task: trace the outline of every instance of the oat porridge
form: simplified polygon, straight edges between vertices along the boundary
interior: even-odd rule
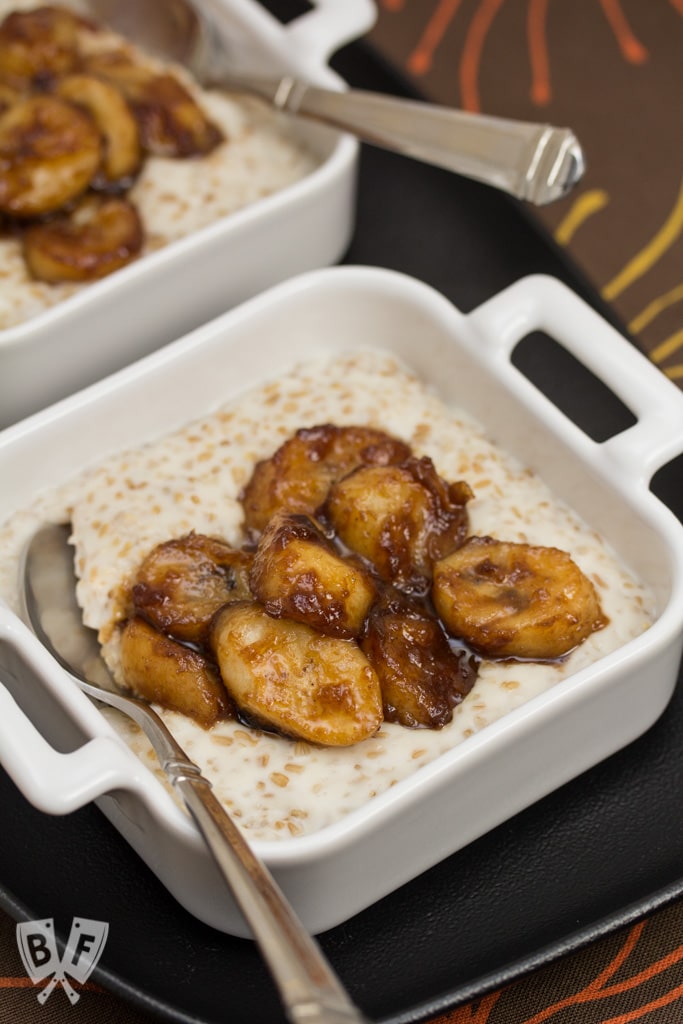
[[[0,242],[0,330],[25,321],[111,272],[123,263],[160,249],[302,179],[317,167],[317,157],[295,139],[280,117],[261,102],[241,94],[201,90],[182,68],[158,64],[112,33],[100,28],[77,32],[78,58],[62,78],[37,74],[30,99],[25,98],[26,85],[14,81],[11,48],[0,71],[0,143],[0,177],[16,177],[12,144],[39,124],[48,148],[51,127],[56,138],[66,135],[65,110],[79,119],[73,130],[82,132],[71,153],[50,154],[51,180],[78,184],[77,175],[83,175],[82,187],[56,211],[43,205],[19,207],[10,184]],[[108,167],[105,157],[128,146],[130,138],[118,123],[127,119],[142,126],[142,156],[111,171],[112,180],[101,181]],[[50,9],[31,0],[0,0],[0,20],[12,12],[41,10],[82,10],[77,2]],[[187,96],[177,124],[170,129],[174,152],[166,153],[168,139],[158,137],[167,127],[169,81],[173,101]],[[191,102],[204,136],[194,149],[186,146],[183,120]],[[149,83],[130,72],[133,65],[163,81],[151,99],[144,95]],[[31,173],[37,183],[41,172],[32,162]]]
[[[309,834],[339,819],[513,709],[645,631],[654,618],[654,597],[621,563],[607,543],[552,494],[540,479],[489,441],[482,427],[464,413],[447,407],[391,356],[362,350],[329,361],[309,362],[165,437],[103,461],[53,493],[39,496],[32,508],[21,510],[0,530],[0,594],[16,607],[15,580],[20,549],[42,521],[71,521],[79,578],[78,596],[87,624],[101,632],[111,665],[116,665],[119,594],[153,546],[192,531],[220,537],[237,547],[243,539],[243,507],[240,497],[256,465],[303,426],[324,423],[375,427],[410,445],[417,456],[430,458],[445,481],[466,480],[474,496],[468,502],[469,534],[499,538],[512,543],[553,546],[568,552],[596,590],[606,622],[564,658],[543,662],[481,658],[475,685],[441,729],[410,729],[386,720],[375,734],[349,747],[324,747],[248,727],[239,720],[221,720],[206,730],[181,713],[159,709],[182,746],[210,778],[218,795],[251,838],[267,840]],[[155,758],[145,739],[113,711],[106,715],[153,771],[157,771]]]

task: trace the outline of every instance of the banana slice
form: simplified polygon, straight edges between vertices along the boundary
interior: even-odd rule
[[[19,218],[35,217],[53,212],[85,191],[99,166],[102,152],[102,141],[99,131],[90,117],[76,106],[54,96],[35,94],[12,105],[0,115],[0,211]]]
[[[370,613],[366,635],[361,642],[361,647],[377,674],[380,682],[385,719],[410,728],[420,727],[438,729],[451,721],[454,707],[467,696],[475,682],[477,671],[475,660],[465,652],[452,649],[438,620],[423,606],[396,591],[388,591]]]
[[[159,544],[145,558],[136,575],[131,592],[132,604],[137,614],[143,616],[157,629],[181,641],[198,644],[206,642],[212,617],[219,608],[233,601],[251,598],[248,575],[252,560],[252,555],[232,547],[222,540],[199,534],[192,533],[180,538]]]
[[[312,520],[306,516],[281,512],[274,517],[262,535],[257,548],[250,578],[252,592],[271,615],[303,622],[328,635],[345,638],[358,636],[362,631],[368,611],[376,596],[376,588],[369,574],[362,566],[340,556]]]
[[[102,136],[104,149],[100,171],[94,184],[103,187],[117,186],[121,188],[128,187],[140,168],[142,156],[139,128],[131,109],[119,90],[109,83],[91,75],[73,74],[60,80],[54,90],[59,97],[86,109],[90,113]]]
[[[21,93],[15,89],[5,84],[0,81],[0,115],[11,106],[23,98]]]
[[[283,443],[273,456],[258,463],[242,494],[246,528],[253,534],[257,534],[264,529],[274,514],[281,509],[292,512],[313,515],[324,500],[331,484],[358,466],[366,464],[387,465],[402,461],[411,455],[408,445],[376,429],[355,426],[341,427],[325,424],[298,430],[295,435]]]
[[[383,580],[409,592],[425,593],[429,586],[433,562],[451,552],[462,543],[468,528],[467,502],[473,496],[469,486],[461,482],[449,484],[438,475],[431,460],[426,458],[409,458],[399,465],[363,466],[333,484],[322,508],[322,515],[331,525],[343,543],[369,561]]]
[[[257,603],[237,603],[222,609],[214,620],[212,643],[223,681],[241,713],[256,724],[288,736],[327,746],[348,746],[372,736],[383,722],[380,681],[356,642],[322,635],[304,624],[270,617]]]
[[[126,200],[117,198],[101,199],[90,197],[79,205],[74,212],[27,228],[23,236],[24,256],[29,270],[35,278],[49,283],[93,281],[104,277],[135,259],[141,251],[143,243],[143,231],[139,216],[134,206]]]
[[[135,617],[127,621],[121,632],[121,667],[126,686],[137,696],[190,717],[206,729],[220,720],[234,717],[234,707],[216,670],[203,655],[161,634],[141,618]]]
[[[490,537],[472,537],[455,552],[435,565],[432,595],[437,612],[451,634],[462,638],[476,651],[492,657],[549,660],[564,656],[607,623],[594,586],[566,552],[555,548],[500,541]]]
[[[26,89],[34,85],[44,87],[57,77],[70,72],[77,64],[79,58],[78,47],[79,29],[91,25],[68,9],[47,5],[30,10],[10,12],[0,24],[0,80],[18,89]]]
[[[123,50],[111,50],[89,56],[84,63],[86,72],[110,83],[120,90],[132,108],[140,129],[143,148],[154,155],[172,157],[188,157],[208,154],[224,140],[222,132],[207,116],[183,84],[173,74],[157,72],[138,64]]]

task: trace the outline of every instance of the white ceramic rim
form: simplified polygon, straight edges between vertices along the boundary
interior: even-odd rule
[[[165,373],[212,339],[229,337],[232,325],[248,323],[255,314],[276,311],[283,303],[322,289],[372,291],[413,301],[446,329],[493,373],[527,402],[536,405],[549,425],[582,457],[600,470],[661,536],[671,555],[671,590],[669,600],[650,629],[593,665],[582,670],[516,709],[340,820],[312,834],[279,842],[253,841],[254,850],[273,866],[301,865],[328,856],[354,842],[360,834],[405,811],[434,781],[455,778],[461,769],[483,761],[510,738],[581,701],[586,693],[610,684],[623,667],[645,666],[656,654],[680,642],[683,625],[683,528],[670,511],[647,489],[653,471],[683,450],[683,394],[576,296],[557,281],[541,276],[523,279],[466,316],[431,287],[397,272],[364,267],[337,267],[314,271],[284,282],[176,342],[18,424],[0,433],[0,463],[3,451],[36,443],[44,432],[113,393],[125,393],[129,385]],[[596,446],[511,365],[508,354],[529,326],[560,325],[569,317],[599,333],[601,343],[579,352],[640,416],[636,426]],[[175,838],[202,846],[194,827],[150,771],[140,763],[76,686],[65,682],[65,674],[18,619],[0,605],[0,634],[14,644],[57,698],[91,737],[108,737],[110,748],[121,747],[112,764],[112,777],[138,795]],[[614,364],[614,345],[623,358],[620,364]],[[488,336],[488,348],[480,344]]]

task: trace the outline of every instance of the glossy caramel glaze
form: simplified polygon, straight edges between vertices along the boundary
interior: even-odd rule
[[[205,729],[222,719],[234,717],[234,706],[214,665],[203,654],[160,633],[140,617],[132,617],[121,628],[121,658],[127,687],[137,696],[147,701],[156,703],[190,717]]]
[[[84,70],[90,75],[109,83],[118,90],[130,105],[139,126],[143,148],[150,154],[169,157],[189,157],[205,155],[213,150],[223,139],[222,133],[204,113],[184,85],[170,73],[154,71],[132,60],[128,54],[118,51],[108,51],[87,57],[83,63]]]
[[[376,586],[369,571],[357,561],[342,557],[313,521],[305,515],[279,512],[272,519],[262,534],[257,547],[250,576],[250,585],[253,593],[271,616],[304,622],[324,634],[343,638],[358,637],[363,631],[367,615],[376,595]]]
[[[362,466],[332,485],[322,509],[323,516],[348,548],[367,559],[382,579],[409,592],[424,593],[429,589],[433,562],[456,549],[465,538],[468,528],[466,504],[472,497],[472,490],[463,481],[450,484],[439,477],[430,458],[409,458],[399,464]]]
[[[0,24],[0,81],[19,90],[24,91],[34,86],[41,88],[48,86],[59,76],[70,73],[77,66],[79,58],[78,42],[80,30],[89,27],[90,23],[70,10],[56,6],[47,5],[29,10],[12,11]]]
[[[440,622],[424,602],[412,599],[394,589],[386,588],[369,617],[366,633],[361,645],[380,681],[385,719],[409,727],[440,728],[451,721],[454,707],[466,697],[476,680],[477,663],[468,651],[451,646]]]
[[[252,534],[257,534],[264,529],[277,511],[282,510],[313,515],[326,498],[331,484],[361,465],[391,465],[402,461],[411,455],[409,446],[381,431],[372,428],[360,426],[339,427],[331,424],[321,424],[313,427],[300,429],[269,458],[258,462],[242,494],[242,502],[245,514],[245,525]]]
[[[499,541],[491,537],[471,537],[459,550],[437,564],[434,571],[433,600],[438,613],[450,632],[463,638],[478,652],[494,657],[511,657],[549,660],[564,656],[594,632],[606,625],[595,587],[566,552],[554,548]]]
[[[34,95],[18,99],[0,115],[0,211],[15,218],[29,218],[52,213],[82,194],[100,165],[102,150],[101,136],[91,118],[79,108],[59,98],[47,95]]]
[[[125,189],[130,185],[140,168],[142,158],[141,135],[134,113],[122,94],[115,86],[92,75],[74,73],[58,80],[54,90],[56,95],[86,110],[92,117],[102,137],[103,153],[99,173],[91,182],[92,187],[103,188],[109,190]]]
[[[563,656],[606,623],[594,586],[564,550],[467,535],[472,490],[465,481],[448,482],[439,475],[429,457],[414,458],[408,445],[371,428],[324,425],[299,430],[269,458],[258,463],[243,494],[245,547],[238,549],[217,538],[193,534],[155,546],[138,569],[129,595],[133,615],[126,630],[145,619],[144,643],[152,644],[151,628],[180,644],[189,644],[223,682],[242,718],[252,724],[321,745],[347,745],[373,734],[384,720],[412,728],[442,729],[474,685],[482,658],[552,660]],[[152,685],[158,701],[168,707],[178,707],[175,680],[167,697],[158,672]],[[137,681],[142,663],[130,641],[122,661],[124,673],[132,666]]]
[[[243,714],[254,723],[303,740],[323,745],[348,746],[374,735],[383,721],[382,700],[377,676],[357,643],[324,635],[303,623],[270,617],[258,603],[244,602],[225,607],[216,617],[212,634],[212,644],[222,676],[230,693]]]
[[[65,7],[47,6],[24,11],[11,11],[0,23],[0,210],[22,242],[22,252],[31,280],[54,286],[87,283],[108,275],[140,256],[146,236],[139,213],[130,204],[93,206],[92,192],[124,193],[132,188],[148,155],[179,158],[207,156],[225,140],[224,134],[205,113],[188,88],[173,73],[136,55],[131,46]],[[58,217],[54,224],[43,225],[45,217]]]
[[[94,281],[106,276],[135,258],[141,252],[143,241],[143,230],[138,211],[126,199],[114,197],[88,197],[79,203],[73,211],[30,226],[25,231],[23,241],[25,259],[34,276],[49,282],[72,281]]]
[[[136,614],[142,616],[158,630],[181,641],[202,644],[208,639],[212,617],[225,604],[251,597],[248,579],[252,558],[249,553],[235,549],[220,539],[194,533],[160,544],[151,551],[138,570],[131,591],[132,605]]]

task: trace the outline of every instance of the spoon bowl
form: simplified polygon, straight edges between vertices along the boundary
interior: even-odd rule
[[[105,23],[158,58],[184,63],[202,85],[250,92],[288,114],[311,119],[352,134],[362,140],[472,178],[539,206],[564,197],[584,175],[585,163],[581,146],[571,129],[469,113],[441,106],[352,89],[341,92],[320,87],[289,75],[257,76],[244,69],[245,59],[238,54],[218,16],[209,5],[198,6],[190,0],[89,0],[90,11]]]
[[[256,856],[212,790],[209,782],[180,746],[155,711],[144,702],[119,691],[101,657],[95,632],[84,625],[76,597],[76,581],[69,525],[50,524],[38,530],[25,549],[22,568],[23,615],[35,634],[85,694],[128,715],[142,728],[157,753],[161,767],[185,803],[253,933],[278,988],[288,1020],[296,1024],[364,1024],[366,1018],[357,1010],[314,939],[307,933],[266,866]]]

